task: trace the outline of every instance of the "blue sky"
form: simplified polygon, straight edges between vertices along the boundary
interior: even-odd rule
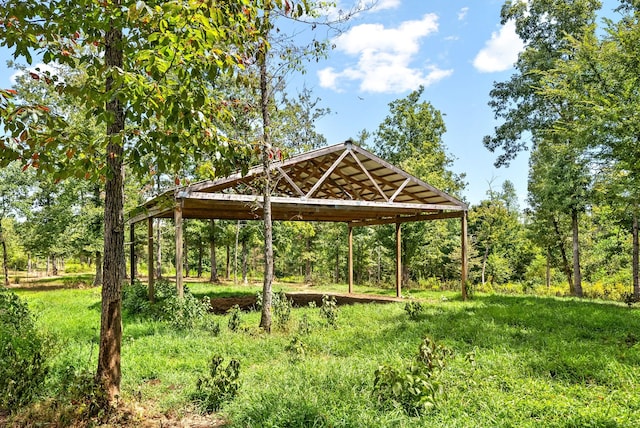
[[[343,33],[332,41],[337,47],[330,52],[328,58],[306,64],[307,72],[290,80],[288,91],[291,95],[305,86],[321,99],[321,106],[331,108],[332,114],[318,121],[317,128],[331,145],[356,137],[361,130],[375,131],[389,112],[388,103],[404,97],[421,85],[425,86],[423,98],[443,113],[447,131],[443,138],[447,150],[455,160],[452,169],[458,174],[465,173],[468,185],[462,196],[473,205],[485,198],[489,185],[496,191],[506,179],[513,181],[518,193],[521,208],[526,206],[528,153],[524,152],[507,168],[496,169],[493,165],[496,156],[482,146],[482,137],[491,133],[496,123],[488,103],[493,82],[507,80],[514,71],[512,66],[523,46],[514,32],[512,24],[500,25],[500,9],[504,0],[377,0],[375,7],[359,14],[351,20]],[[6,68],[7,50],[0,48],[0,87],[8,88],[13,71]],[[340,0],[335,11],[353,6],[355,0]]]

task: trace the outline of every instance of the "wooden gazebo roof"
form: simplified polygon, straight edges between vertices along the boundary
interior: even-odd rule
[[[293,220],[346,222],[353,226],[392,223],[462,217],[467,209],[466,204],[381,159],[351,142],[347,142],[312,151],[283,160],[272,162],[270,170],[273,178],[272,207],[272,219],[277,220]],[[182,217],[206,219],[262,219],[262,199],[260,185],[264,172],[262,167],[254,167],[244,175],[237,173],[224,178],[204,181],[172,189],[147,202],[132,214],[129,220],[131,224],[150,218],[172,218],[177,204],[181,207]]]

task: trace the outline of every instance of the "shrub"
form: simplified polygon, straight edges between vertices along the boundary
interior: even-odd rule
[[[405,304],[404,309],[405,311],[408,315],[411,320],[418,320],[423,310],[423,304],[417,301],[409,301]]]
[[[429,337],[425,337],[419,349],[417,358],[407,366],[398,368],[392,365],[383,365],[376,370],[374,379],[373,394],[379,405],[384,408],[399,407],[408,414],[418,416],[427,412],[436,407],[438,399],[444,395],[444,388],[437,380],[437,374],[444,368],[451,353],[447,348],[437,344]]]
[[[32,316],[26,304],[14,293],[3,287],[0,290],[0,409],[8,410],[17,408],[29,403],[36,397],[45,379],[48,369],[44,350],[46,349],[44,339],[37,330]]]
[[[185,293],[183,297],[172,296],[163,300],[159,305],[163,319],[177,329],[184,330],[193,328],[201,324],[205,316],[209,313],[211,308],[209,298],[199,300],[190,293]]]
[[[167,322],[177,329],[183,330],[201,326],[207,329],[214,326],[208,326],[205,317],[211,310],[210,300],[206,297],[200,300],[193,296],[187,287],[184,288],[183,298],[179,298],[174,284],[164,278],[157,281],[154,287],[155,303],[151,304],[148,297],[148,289],[146,285],[137,280],[132,284],[123,287],[123,309],[129,313],[161,320]]]
[[[295,361],[300,359],[304,357],[306,352],[306,347],[300,337],[296,335],[297,336],[293,336],[289,344],[284,348],[289,354],[292,360]]]
[[[209,376],[198,379],[196,387],[196,392],[192,395],[192,399],[200,406],[203,411],[212,412],[220,410],[222,404],[233,400],[237,394],[240,384],[238,380],[240,371],[240,365],[238,360],[231,359],[226,368],[222,369],[223,356],[215,355],[211,358]]]
[[[285,330],[290,320],[291,315],[292,301],[288,299],[284,291],[281,291],[273,296],[272,301],[272,307],[275,323],[278,327]]]
[[[313,329],[313,326],[307,314],[303,314],[301,320],[299,321],[298,328],[298,334],[302,335],[306,335],[310,334]]]
[[[338,309],[336,300],[334,296],[322,295],[322,303],[320,309],[321,316],[324,318],[328,325],[333,327],[337,327],[337,323]]]
[[[228,327],[230,331],[235,332],[240,328],[241,322],[240,313],[241,311],[238,305],[234,305],[229,311],[230,317],[228,323]]]
[[[68,274],[69,273],[80,273],[91,272],[91,269],[89,265],[85,263],[66,263],[64,267],[64,272]]]
[[[141,315],[149,314],[150,310],[150,302],[148,298],[148,290],[147,286],[136,279],[132,284],[123,285],[122,306],[122,310],[131,314],[143,314]]]

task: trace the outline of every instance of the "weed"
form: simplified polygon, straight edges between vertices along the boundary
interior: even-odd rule
[[[239,305],[234,305],[228,312],[230,316],[228,322],[228,326],[229,330],[233,332],[237,332],[239,330],[241,323],[240,311],[241,312]]]
[[[298,327],[298,334],[303,335],[307,335],[311,333],[313,328],[312,324],[307,314],[303,314],[302,317],[299,322]]]
[[[240,386],[238,379],[240,372],[240,364],[238,360],[231,359],[225,369],[221,368],[224,358],[218,355],[214,355],[211,360],[210,365],[209,376],[198,379],[196,386],[196,392],[192,394],[192,398],[204,411],[211,412],[218,411],[225,402],[232,401],[236,396]]]
[[[173,296],[166,299],[160,304],[162,318],[169,322],[175,329],[183,330],[192,329],[202,322],[203,318],[210,312],[210,301],[206,298],[199,300],[190,293],[185,293],[183,297]]]
[[[448,349],[436,343],[429,337],[425,337],[419,348],[417,359],[403,368],[397,368],[391,365],[380,366],[375,373],[373,393],[379,405],[384,408],[393,407],[400,407],[409,415],[417,416],[425,413],[436,407],[439,397],[444,396],[444,387],[436,380],[436,374],[444,368],[451,353]]]
[[[191,329],[198,326],[202,326],[207,330],[209,326],[205,318],[211,309],[210,300],[206,297],[199,301],[185,286],[183,297],[178,297],[177,290],[174,284],[165,279],[159,279],[154,287],[155,303],[149,302],[148,287],[137,280],[123,288],[123,309],[130,314],[134,314],[146,318],[153,318],[168,322],[173,327],[180,330]]]
[[[407,313],[410,319],[415,321],[419,319],[422,313],[424,308],[422,304],[418,301],[416,301],[412,300],[407,302],[404,307],[405,312]]]
[[[325,320],[329,326],[336,328],[337,327],[337,323],[338,309],[336,300],[334,296],[322,295],[322,304],[320,310],[321,315]]]
[[[306,346],[297,334],[296,336],[292,337],[290,343],[284,348],[290,355],[291,359],[295,361],[304,357],[306,350]]]
[[[287,298],[286,294],[282,291],[272,296],[272,307],[274,318],[275,323],[280,329],[285,330],[290,320],[291,315],[292,301]]]

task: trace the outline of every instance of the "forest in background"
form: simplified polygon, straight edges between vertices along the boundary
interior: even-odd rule
[[[483,142],[491,152],[502,150],[495,163],[504,165],[525,147],[531,150],[528,207],[519,207],[512,182],[495,189],[489,182],[485,200],[469,208],[469,279],[473,289],[579,295],[619,300],[638,295],[638,194],[637,88],[636,39],[639,33],[637,4],[631,1],[620,2],[620,19],[596,26],[599,1],[567,2],[505,3],[501,17],[516,20],[519,35],[527,44],[509,81],[494,83],[491,104],[500,123]],[[5,283],[30,275],[55,275],[60,271],[96,270],[96,285],[101,283],[104,190],[100,183],[77,171],[63,181],[54,174],[43,174],[38,152],[29,158],[12,161],[0,172],[0,216]],[[442,190],[459,197],[465,189],[464,173],[452,171],[452,159],[442,138],[447,128],[441,112],[425,99],[422,87],[389,104],[389,114],[376,130],[362,130],[353,140],[377,155]],[[263,260],[263,232],[257,222],[243,222],[187,220],[185,230],[185,273],[194,276],[212,275],[211,241],[216,247],[214,274],[243,282],[247,276],[260,277]],[[346,224],[281,222],[274,224],[275,276],[313,283],[346,281]],[[403,279],[408,287],[453,288],[460,276],[459,223],[452,220],[403,225]],[[246,147],[233,147],[226,162],[239,170],[261,161],[255,141],[261,140],[258,72],[249,66],[236,79],[223,79],[215,89],[228,114],[216,122],[220,132],[245,142]],[[272,74],[271,113],[271,142],[286,156],[327,145],[326,139],[317,132],[313,122],[331,112],[309,89],[290,96],[283,81]],[[61,64],[46,70],[34,70],[18,63],[10,64],[21,72],[13,89],[2,93],[3,107],[13,92],[30,105],[51,106],[86,137],[102,139],[96,117],[57,88],[59,83],[88,79],[85,70]],[[147,174],[125,172],[125,212],[171,186],[221,175],[215,160],[224,155],[217,151],[198,157],[183,156],[179,172],[162,173],[163,153],[152,152],[137,160],[148,169]],[[392,225],[354,229],[354,272],[356,284],[391,284],[394,273],[394,242]],[[175,272],[172,222],[157,220],[157,276]],[[144,245],[138,245],[137,270],[146,274]],[[69,159],[83,155],[73,146],[61,152]],[[294,68],[303,66],[281,53],[280,58]],[[127,132],[139,137],[135,122]],[[20,142],[28,137],[21,132],[14,140]],[[142,229],[135,241],[145,243]],[[274,51],[287,49],[273,42]]]

